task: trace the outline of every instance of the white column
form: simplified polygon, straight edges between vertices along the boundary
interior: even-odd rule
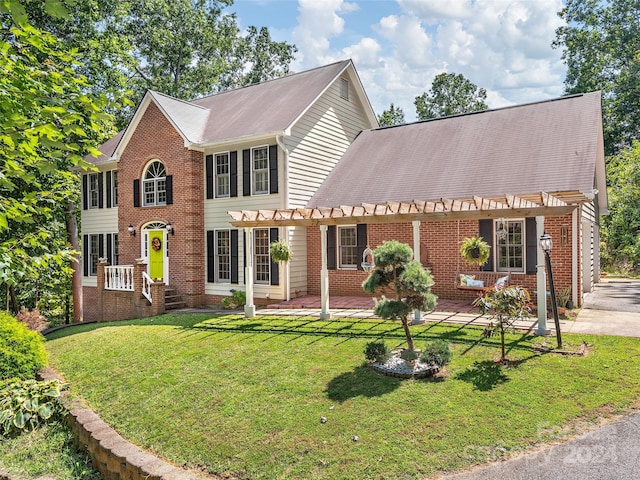
[[[290,261],[285,262],[285,295],[286,301],[292,300],[291,299],[290,273]],[[284,235],[286,239],[287,245],[291,246],[291,236],[289,227],[285,227],[284,231]]]
[[[246,226],[245,231],[246,246],[245,244],[246,254],[245,277],[246,296],[245,313],[245,318],[253,318],[255,315],[255,306],[253,300],[253,228]]]
[[[414,260],[420,262],[420,227],[421,221],[412,221],[413,231],[413,242]],[[422,323],[422,318],[421,311],[416,309],[414,312],[414,316],[412,324],[417,324]]]
[[[537,335],[546,335],[550,333],[550,329],[548,329],[546,324],[547,316],[546,279],[545,264],[545,255],[540,245],[539,239],[544,232],[544,216],[536,216],[537,254],[537,303],[538,325],[536,332]]]
[[[321,308],[320,319],[329,319],[333,317],[329,309],[329,283],[327,263],[327,225],[320,225],[321,259]]]

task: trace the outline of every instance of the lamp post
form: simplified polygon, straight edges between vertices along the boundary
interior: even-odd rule
[[[545,231],[540,238],[540,245],[545,255],[546,268],[548,273],[552,310],[554,318],[556,332],[557,344],[558,348],[562,348],[562,341],[559,321],[558,310],[551,265],[550,253],[552,249],[552,239]]]

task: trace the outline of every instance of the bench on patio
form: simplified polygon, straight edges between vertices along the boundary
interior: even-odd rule
[[[467,290],[481,292],[485,292],[500,283],[500,286],[508,286],[509,284],[510,276],[504,272],[489,272],[480,271],[476,272],[462,273],[456,275],[455,283],[455,287],[460,290]]]

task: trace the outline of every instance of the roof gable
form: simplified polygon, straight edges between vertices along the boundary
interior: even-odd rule
[[[310,201],[308,207],[328,207],[344,205],[408,201],[415,199],[459,198],[497,195],[567,191],[593,192],[597,171],[604,169],[604,157],[601,144],[602,128],[600,93],[596,92],[537,103],[443,118],[392,127],[363,131],[345,153],[343,157]]]

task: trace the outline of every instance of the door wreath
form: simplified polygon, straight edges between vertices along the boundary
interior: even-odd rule
[[[159,251],[161,248],[162,244],[160,239],[156,237],[152,239],[152,249],[155,251]]]

